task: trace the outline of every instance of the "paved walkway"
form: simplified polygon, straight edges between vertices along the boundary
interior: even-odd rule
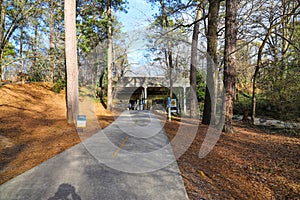
[[[152,199],[157,200],[164,199],[181,200],[188,199],[178,167],[171,147],[160,122],[155,116],[149,112],[141,111],[125,111],[117,120],[108,127],[88,138],[81,143],[0,186],[0,199],[7,200],[11,199],[42,200],[40,199],[53,200],[63,199],[84,200],[130,200],[139,199],[143,200]]]

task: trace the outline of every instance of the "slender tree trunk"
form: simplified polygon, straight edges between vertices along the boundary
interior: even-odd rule
[[[268,38],[271,33],[271,29],[269,29],[267,34],[264,39],[260,47],[259,48],[257,58],[256,66],[255,67],[255,71],[252,80],[252,102],[251,109],[251,123],[254,124],[254,120],[256,112],[256,105],[257,97],[256,99],[257,93],[257,79],[260,68],[262,57],[263,50],[265,45],[267,42]]]
[[[23,26],[21,26],[20,29],[20,57],[21,67],[20,71],[22,74],[24,66],[23,63],[24,65],[23,58]]]
[[[289,46],[289,43],[284,39],[282,39],[281,59],[281,63],[282,73],[281,79],[284,80],[286,79],[288,71],[288,65],[286,61],[286,54],[288,50]],[[289,27],[289,24],[291,24],[291,20],[289,16],[287,19],[282,22],[282,36],[283,38],[287,38],[289,33],[288,32],[290,31],[288,27]],[[282,0],[282,7],[284,8],[283,11],[283,15],[285,15],[288,13],[289,7],[288,3],[286,0]]]
[[[173,67],[172,54],[170,41],[168,41],[168,60],[169,72],[170,88],[170,93],[169,95],[172,100],[173,96],[173,80],[172,76],[174,75],[172,75],[173,71]]]
[[[260,67],[260,66],[257,65],[255,68],[255,72],[252,79],[252,93],[251,110],[251,122],[254,126],[254,121],[256,113],[256,101],[257,101],[256,97],[257,86],[256,81]]]
[[[165,54],[166,65],[169,71],[169,87],[170,91],[169,95],[171,99],[173,96],[173,81],[172,77],[173,71],[173,59],[172,46],[171,39],[169,38],[167,38],[167,48]],[[160,21],[162,28],[166,29],[164,30],[167,31],[168,31],[169,27],[170,27],[167,13],[164,1],[163,0],[159,0],[162,12],[162,16]]]
[[[238,6],[237,0],[226,0],[226,6],[225,29],[225,41],[224,64],[224,75],[225,97],[225,116],[224,133],[233,133],[232,119],[233,115],[233,111],[235,91],[236,64],[236,58],[235,54],[236,50],[237,30],[237,20],[236,18]]]
[[[172,46],[171,37],[170,39],[167,32],[167,48],[165,52],[166,56],[165,57],[167,69],[169,69],[169,96],[171,100],[173,97],[173,59]],[[169,31],[169,21],[165,4],[163,0],[160,0],[161,10],[162,10],[161,23],[162,27],[164,31]],[[171,107],[169,107],[168,110],[168,116],[170,122],[171,120]]]
[[[112,83],[112,50],[113,46],[112,33],[112,26],[111,7],[111,0],[108,0],[107,7],[108,24],[107,31],[108,46],[107,59],[108,77],[108,81],[107,98],[108,98],[107,107],[108,110],[112,110],[112,103],[113,99],[112,92],[113,88]]]
[[[75,123],[78,113],[78,73],[77,60],[77,56],[76,25],[76,0],[66,0],[64,6],[65,31],[65,51],[67,82],[67,120],[69,124]]]
[[[50,29],[49,38],[49,53],[50,63],[49,61],[50,67],[50,78],[49,76],[50,82],[52,82],[54,81],[54,70],[55,66],[54,57],[54,14],[55,16],[54,9],[54,2],[51,0],[49,2],[50,9],[49,24]]]
[[[216,76],[217,68],[216,68],[218,60],[217,54],[218,46],[218,21],[220,2],[219,0],[210,0],[209,3],[208,25],[207,42],[207,50],[209,57],[207,60],[207,64],[208,64],[207,68],[206,83],[205,99],[203,115],[202,123],[207,125],[211,124],[215,124],[216,101],[215,96],[215,81],[217,77]]]
[[[198,104],[197,95],[196,90],[197,92],[197,68],[196,70],[197,62],[197,52],[198,40],[200,21],[199,22],[200,19],[202,14],[201,9],[201,4],[199,4],[197,8],[196,18],[195,19],[196,23],[194,25],[192,38],[191,57],[190,76],[190,86],[191,90],[190,107],[191,105],[190,112],[190,117],[194,118],[198,116],[197,111]]]
[[[38,38],[37,40],[38,36],[38,24],[39,23],[35,22],[34,27],[34,34],[33,49],[33,66],[36,70],[37,66],[37,48],[38,50],[37,44],[38,46],[37,42]]]
[[[0,28],[1,26],[0,33],[0,44],[2,44],[3,39],[4,35],[5,21],[4,22],[5,18],[5,12],[4,1],[2,0],[0,0]]]
[[[296,6],[288,13],[285,13],[279,21],[274,24],[272,24],[270,25],[264,38],[261,45],[260,46],[258,52],[256,65],[255,70],[252,81],[252,97],[251,116],[251,121],[253,125],[254,123],[254,121],[256,112],[257,90],[257,86],[256,82],[261,65],[263,50],[271,34],[273,29],[274,29],[279,25],[283,23],[286,19],[292,15],[294,15],[296,10],[298,9],[300,4],[298,0],[298,2]]]
[[[0,54],[0,88],[2,85],[2,78],[3,68],[2,63],[3,55],[3,51],[1,51]]]
[[[2,78],[3,68],[2,63],[4,48],[4,38],[5,22],[5,14],[4,1],[2,0],[0,0],[0,87],[2,84]]]
[[[254,126],[254,121],[256,113],[256,109],[257,93],[257,80],[259,71],[261,66],[261,62],[262,58],[263,50],[266,44],[268,39],[271,34],[272,29],[276,27],[271,26],[268,30],[262,43],[259,48],[257,58],[254,75],[253,74],[252,83],[252,94],[251,111],[251,122]]]

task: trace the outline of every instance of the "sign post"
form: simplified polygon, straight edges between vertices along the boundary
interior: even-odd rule
[[[171,106],[171,112],[177,112],[177,107],[176,99],[171,99],[171,104],[170,102]],[[176,108],[176,109],[172,109],[172,108]]]

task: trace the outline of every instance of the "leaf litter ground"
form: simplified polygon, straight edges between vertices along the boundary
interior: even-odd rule
[[[201,198],[209,199],[299,199],[300,191],[300,136],[293,136],[277,133],[271,134],[254,127],[248,127],[238,121],[235,125],[235,134],[222,134],[214,149],[203,159],[198,158],[198,153],[206,133],[207,126],[201,125],[198,130],[197,136],[187,151],[177,160],[189,198],[197,200]],[[5,182],[80,142],[80,139],[74,126],[66,124],[65,93],[57,94],[51,91],[51,84],[47,83],[22,84],[6,85],[0,89],[0,184]],[[101,128],[109,125],[114,119],[111,113],[105,110],[100,103],[96,103],[96,110]],[[181,122],[176,119],[171,122],[165,122],[164,127],[170,140],[175,136]]]

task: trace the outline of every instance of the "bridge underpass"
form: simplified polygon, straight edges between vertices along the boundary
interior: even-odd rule
[[[135,102],[138,106],[139,110],[149,109],[153,106],[159,104],[165,108],[167,104],[167,99],[170,93],[169,85],[169,81],[164,77],[123,77],[114,89],[114,107],[122,110],[127,108],[129,101],[133,106]],[[181,77],[173,80],[173,94],[172,98],[177,100],[177,108],[180,113],[186,114],[189,107],[189,97],[188,99],[190,88],[189,79]]]

